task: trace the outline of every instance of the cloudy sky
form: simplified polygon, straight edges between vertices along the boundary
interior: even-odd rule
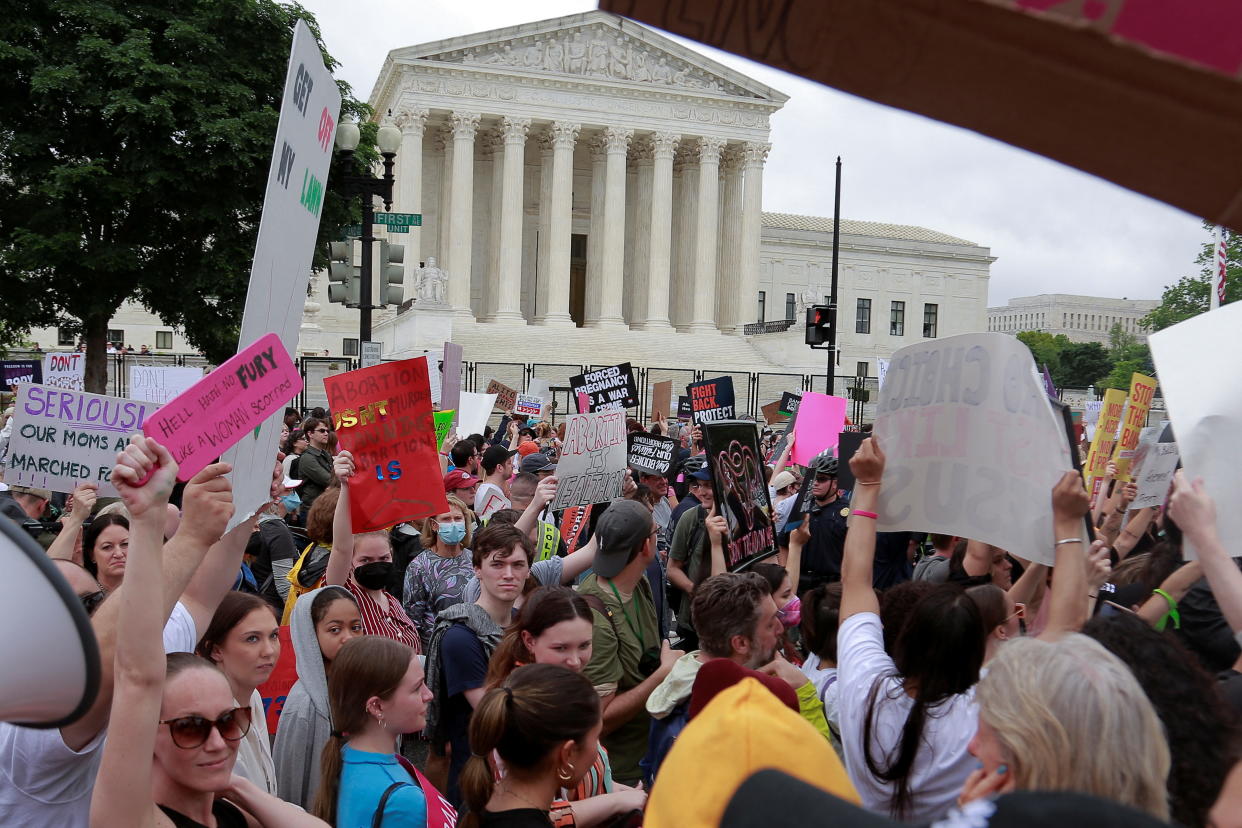
[[[1162,287],[1198,270],[1193,261],[1206,237],[1196,217],[1060,164],[967,131],[867,101],[690,41],[683,43],[790,96],[788,104],[772,119],[772,150],[764,174],[764,210],[826,216],[832,213],[833,164],[838,153],[844,161],[842,214],[846,218],[925,226],[988,246],[995,257],[988,304],[1002,304],[1011,297],[1056,292],[1132,298],[1159,298]],[[329,52],[342,63],[337,72],[363,100],[369,95],[385,55],[392,49],[594,9],[592,0],[461,0],[451,3],[434,0],[303,0],[302,4],[317,17]]]

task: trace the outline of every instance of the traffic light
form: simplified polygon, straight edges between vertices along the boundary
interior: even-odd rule
[[[830,342],[835,319],[835,309],[825,305],[816,305],[806,308],[806,324],[805,343],[814,348],[826,347]]]
[[[360,268],[352,264],[353,252],[352,241],[330,242],[330,250],[328,298],[330,302],[343,304],[348,307],[357,307],[360,303]]]
[[[403,266],[404,252],[404,245],[380,241],[380,263],[379,294],[380,304],[400,306],[404,299],[404,270]]]

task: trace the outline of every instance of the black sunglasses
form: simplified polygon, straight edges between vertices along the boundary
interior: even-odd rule
[[[178,747],[184,749],[194,749],[204,745],[210,735],[211,730],[214,726],[227,741],[238,741],[245,736],[251,726],[251,709],[247,707],[237,707],[222,714],[219,718],[212,720],[199,716],[187,716],[158,722],[168,725],[173,742]]]
[[[91,616],[106,597],[107,593],[101,588],[94,592],[78,596],[88,616]]]

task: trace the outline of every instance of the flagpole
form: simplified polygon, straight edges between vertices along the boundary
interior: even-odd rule
[[[1216,225],[1214,237],[1213,276],[1211,280],[1209,295],[1209,310],[1214,310],[1220,307],[1224,300],[1227,269],[1227,241],[1224,228],[1220,225]]]

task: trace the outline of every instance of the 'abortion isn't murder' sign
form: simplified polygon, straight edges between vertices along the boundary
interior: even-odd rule
[[[595,413],[573,414],[567,420],[563,448],[557,469],[558,487],[550,509],[557,511],[565,508],[609,501],[621,495],[624,477],[627,473],[627,440],[624,410],[611,410]]]
[[[874,430],[886,458],[877,528],[881,531],[926,531],[976,539],[998,546],[1022,558],[1051,565],[1054,561],[1051,491],[1064,472],[1073,468],[1064,429],[1054,414],[1026,345],[1000,333],[966,334],[912,345],[894,352],[880,396]]]

